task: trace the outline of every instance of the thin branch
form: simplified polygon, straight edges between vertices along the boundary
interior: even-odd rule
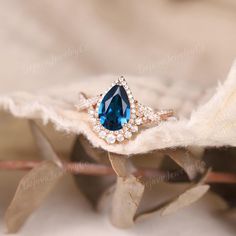
[[[29,170],[35,167],[41,163],[41,161],[31,161],[25,160],[23,161],[14,160],[10,161],[0,161],[0,170]]]
[[[104,165],[87,163],[64,162],[63,164],[65,170],[73,174],[77,174],[94,175],[109,175],[114,174],[114,172],[112,168],[108,166]],[[13,161],[0,161],[0,170],[29,170],[38,166],[43,161],[27,161],[15,160]]]
[[[235,173],[231,173],[215,172],[210,172],[207,177],[206,182],[211,183],[222,183],[235,184],[236,182],[236,175]]]
[[[110,166],[99,164],[71,162],[64,162],[63,164],[65,170],[73,174],[94,175],[94,176],[103,175],[115,175],[114,170]],[[0,161],[0,170],[29,170],[38,166],[43,161],[26,161],[14,160],[12,161]],[[217,183],[236,184],[236,173],[211,172],[207,176],[205,182],[208,183]],[[149,177],[168,176],[169,172],[155,169],[141,169],[133,173],[137,176],[142,177]],[[169,180],[173,182],[173,179]],[[165,180],[168,181],[168,178]]]

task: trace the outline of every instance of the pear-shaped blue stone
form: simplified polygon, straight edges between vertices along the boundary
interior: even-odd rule
[[[126,92],[123,86],[119,85],[115,85],[110,89],[104,97],[99,107],[98,113],[101,125],[107,129],[113,131],[122,129],[122,128],[124,124],[129,122],[130,118],[130,103]]]

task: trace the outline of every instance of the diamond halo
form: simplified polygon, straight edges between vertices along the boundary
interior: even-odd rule
[[[157,126],[161,121],[165,121],[169,119],[174,120],[173,110],[160,110],[156,111],[150,107],[142,105],[135,100],[131,91],[124,77],[121,77],[115,81],[102,95],[92,98],[86,99],[82,93],[81,96],[80,103],[75,107],[80,111],[86,109],[88,110],[88,114],[92,124],[94,132],[98,134],[98,136],[109,144],[120,143],[124,142],[126,140],[130,140],[139,130],[139,126],[151,123],[155,123]],[[103,99],[110,90],[117,85],[123,87],[127,95],[129,101],[130,109],[130,115],[127,123],[122,124],[122,128],[118,130],[110,130],[105,128],[101,123],[99,116],[99,108]]]
[[[136,112],[136,104],[132,93],[124,77],[120,77],[116,82],[111,85],[111,87],[106,90],[103,95],[99,98],[97,103],[95,107],[92,103],[90,107],[88,110],[89,115],[91,120],[93,124],[93,130],[98,134],[100,138],[104,139],[107,143],[112,144],[116,142],[121,143],[119,142],[123,142],[125,139],[129,139],[132,137],[133,133],[138,131],[138,127],[135,123],[136,117],[137,119]],[[101,125],[98,114],[100,105],[104,97],[111,88],[116,85],[118,85],[123,86],[128,96],[129,101],[130,105],[130,118],[128,122],[123,125],[122,129],[114,131],[108,130]]]

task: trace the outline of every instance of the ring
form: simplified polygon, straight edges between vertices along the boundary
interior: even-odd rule
[[[92,98],[88,98],[84,93],[80,93],[80,97],[79,102],[75,107],[80,111],[87,110],[93,127],[94,132],[102,139],[103,139],[109,144],[120,143],[127,140],[131,139],[134,134],[138,132],[139,126],[143,125],[159,125],[161,122],[166,121],[171,119],[175,119],[173,110],[155,110],[147,106],[141,104],[135,100],[129,87],[124,77],[120,77],[117,81],[113,83],[109,89],[102,94],[98,96]]]

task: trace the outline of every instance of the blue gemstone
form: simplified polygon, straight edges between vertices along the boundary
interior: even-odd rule
[[[100,122],[102,126],[109,130],[113,131],[122,129],[122,128],[124,124],[129,122],[130,118],[130,103],[126,92],[123,86],[117,85],[115,85],[110,89],[104,97],[99,107],[98,115],[99,115]]]

